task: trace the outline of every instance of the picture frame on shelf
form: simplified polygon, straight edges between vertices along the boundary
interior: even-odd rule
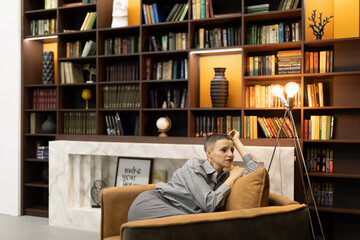
[[[116,170],[115,181],[114,186],[126,186],[146,184],[150,184],[152,177],[152,167],[153,159],[143,158],[119,157],[118,157]]]

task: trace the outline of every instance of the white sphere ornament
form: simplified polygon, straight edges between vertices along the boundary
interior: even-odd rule
[[[166,117],[161,117],[156,121],[156,125],[157,127],[159,132],[161,132],[159,136],[160,137],[166,137],[168,136],[165,132],[169,131],[171,127],[171,122],[170,118]]]

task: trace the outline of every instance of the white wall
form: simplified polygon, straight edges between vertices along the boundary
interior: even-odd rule
[[[1,25],[0,46],[0,136],[0,214],[13,215],[20,215],[20,122],[20,104],[21,60],[20,56],[21,50],[21,30],[20,19],[21,5],[20,0],[0,0],[0,21]]]

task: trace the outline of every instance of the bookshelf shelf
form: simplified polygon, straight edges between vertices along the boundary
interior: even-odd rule
[[[33,158],[27,158],[23,160],[26,162],[35,162],[44,163],[48,163],[48,160],[39,159]]]
[[[348,189],[356,188],[355,198],[359,198],[358,187],[350,181],[350,187],[340,185],[343,180],[359,180],[359,174],[354,169],[360,166],[358,162],[360,140],[357,133],[360,114],[360,107],[357,94],[360,90],[358,79],[360,75],[360,37],[345,38],[316,41],[305,41],[304,33],[308,26],[305,25],[305,1],[300,1],[297,9],[279,11],[279,0],[257,1],[244,0],[240,1],[226,0],[232,4],[224,4],[220,1],[213,1],[215,18],[192,19],[192,1],[180,0],[181,3],[189,3],[189,9],[184,21],[163,22],[145,25],[142,6],[139,10],[140,21],[136,25],[111,29],[112,11],[112,0],[98,1],[94,4],[84,4],[76,6],[61,6],[51,9],[44,9],[44,2],[35,0],[23,0],[22,33],[22,114],[22,165],[23,177],[31,175],[31,181],[22,180],[22,213],[38,216],[48,216],[47,205],[42,196],[48,193],[47,187],[34,187],[34,180],[40,179],[39,174],[43,166],[47,167],[49,162],[35,159],[37,143],[54,140],[102,141],[189,144],[203,144],[205,137],[195,137],[195,125],[197,117],[207,116],[241,116],[241,126],[244,126],[244,117],[255,115],[261,117],[283,117],[284,111],[283,107],[263,108],[249,108],[245,96],[247,87],[257,85],[285,84],[291,81],[297,82],[301,88],[301,107],[295,107],[293,111],[301,143],[305,149],[316,147],[334,149],[334,158],[336,173],[329,175],[311,173],[310,177],[325,180],[329,179],[341,187]],[[200,59],[204,56],[221,56],[230,54],[242,54],[241,75],[241,83],[239,99],[242,103],[239,107],[209,108],[200,108]],[[305,73],[305,54],[302,58],[300,74],[246,76],[247,57],[275,54],[282,50],[300,50],[302,53],[334,49],[334,72],[324,73]],[[300,41],[268,44],[247,44],[247,34],[252,25],[271,25],[281,23],[300,23]],[[227,28],[237,26],[241,28],[241,41],[235,46],[197,49],[195,44],[196,36],[199,29]],[[148,80],[146,63],[149,58],[155,63],[179,59],[188,59],[188,77],[163,80]],[[104,108],[105,91],[107,87],[121,87],[129,84],[138,86],[140,95],[140,108]],[[335,117],[334,140],[304,140],[304,120],[309,120],[311,115],[331,115]],[[66,62],[89,64],[96,70],[96,79],[94,83],[61,84],[60,64]],[[64,134],[65,117],[68,113],[95,114],[96,135]],[[57,84],[41,85],[41,60],[44,43],[57,43]],[[149,37],[154,36],[159,40],[170,32],[186,33],[187,45],[186,50],[162,51],[149,51]],[[163,96],[158,95],[158,103],[163,103],[168,89],[186,89],[188,94],[185,108],[151,108],[151,91],[158,90]],[[131,37],[139,38],[139,49],[136,53],[105,55],[105,42],[110,39]],[[56,134],[30,134],[30,117],[31,113],[52,114],[56,117]],[[127,136],[106,136],[105,116],[119,112],[121,118],[131,122]],[[97,49],[94,56],[66,58],[66,46],[68,42],[84,41],[95,40]],[[56,109],[32,109],[33,91],[37,89],[56,89]],[[30,36],[30,22],[42,18],[56,18],[58,34]],[[308,107],[306,85],[321,82],[324,87],[324,107]],[[157,118],[168,115],[172,120],[173,126],[169,138],[159,138],[155,123]],[[135,74],[125,77],[129,81],[112,81],[119,78],[110,75],[111,67],[117,67],[128,63],[133,64]],[[258,139],[241,139],[244,144],[250,146],[275,146],[276,139],[265,138],[258,125]],[[158,3],[166,17],[177,1],[173,0],[141,0],[140,5]],[[90,31],[79,31],[86,14],[97,10],[96,26]],[[303,202],[303,190],[300,183],[302,171],[296,166],[295,171],[300,173],[295,177],[295,200]],[[246,13],[246,7],[262,3],[269,3],[269,12],[253,13]],[[88,87],[92,92],[90,109],[84,110],[85,101],[81,97],[81,90]],[[336,208],[325,208],[322,212],[342,214],[359,210]],[[294,138],[280,138],[280,146],[294,146]],[[135,136],[133,128],[136,118],[140,121],[140,136]],[[76,30],[64,33],[64,29]],[[338,196],[343,197],[344,193],[340,191]],[[59,1],[60,5],[69,1]],[[332,223],[327,228],[332,231]],[[115,74],[125,74],[120,71]]]
[[[356,214],[356,215],[360,214],[360,209],[343,208],[335,207],[328,207],[318,206],[318,211],[323,212],[339,213],[342,214]],[[309,209],[314,210],[314,207],[312,206],[309,207],[311,208]]]
[[[40,182],[31,182],[23,184],[28,187],[35,187],[44,188],[48,188],[48,184],[47,184]]]
[[[356,179],[360,179],[360,174],[342,173],[323,173],[313,172],[309,172],[309,176],[315,177],[330,178],[341,178]]]

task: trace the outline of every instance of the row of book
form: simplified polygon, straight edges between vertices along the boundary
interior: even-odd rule
[[[309,52],[309,51],[305,52],[305,73],[324,73],[333,72],[334,70],[334,54],[333,50],[325,50],[323,51],[313,51]]]
[[[186,88],[179,88],[163,90],[164,89],[158,89],[154,88],[156,89],[150,89],[149,96],[149,107],[152,108],[183,108],[187,107],[187,96],[188,92]]]
[[[311,107],[324,107],[324,87],[322,82],[317,82],[319,83],[315,83],[307,84],[306,86],[306,90],[305,99],[307,99],[308,106]]]
[[[234,129],[241,133],[241,117],[239,116],[225,115],[227,116],[196,116],[195,119],[195,137],[205,137],[209,136],[214,133],[228,133],[232,130]]]
[[[70,112],[64,112],[64,126],[63,130],[64,134],[72,134],[81,135],[85,134],[88,135],[92,135],[96,134],[96,112],[88,112],[72,111]]]
[[[163,51],[182,50],[186,50],[188,47],[188,34],[184,32],[175,33],[173,32],[169,32],[168,34],[160,36],[149,36],[149,50],[150,52],[155,51]]]
[[[61,84],[72,84],[76,83],[79,84],[84,83],[83,69],[83,65],[79,63],[71,62],[60,62],[60,70],[61,76],[60,80]]]
[[[314,199],[317,205],[320,206],[325,206],[332,207],[334,204],[334,192],[333,183],[331,182],[323,182],[313,181],[312,183],[312,187]],[[307,188],[306,192],[306,196],[309,204],[313,205],[314,204],[312,200],[310,189],[311,188]]]
[[[276,70],[276,63],[277,59],[276,59],[275,55],[267,55],[265,56],[253,56],[247,57],[247,61],[246,68],[247,76],[256,76],[271,75],[275,75],[277,71]]]
[[[310,172],[316,172],[333,173],[334,171],[334,163],[333,150],[328,148],[324,149],[318,148],[311,148],[307,149],[307,158],[306,156],[307,170]]]
[[[249,13],[267,12],[269,11],[269,5],[267,2],[266,4],[262,4],[249,6],[246,6],[246,12]]]
[[[281,125],[282,125],[283,119],[282,117],[271,117],[267,118],[263,117],[257,117],[257,120],[266,138],[277,138],[279,133],[279,138],[293,138],[294,136],[294,131],[291,123],[289,119],[290,118],[285,118],[285,121],[282,128],[280,129]]]
[[[34,20],[30,21],[30,35],[34,36],[38,35],[42,35],[55,34],[57,30],[56,21],[55,17],[51,19],[44,19]]]
[[[204,48],[214,48],[221,47],[236,46],[241,45],[241,27],[239,26],[231,26],[233,27],[223,28],[209,28],[207,29],[203,28],[199,28],[196,32],[194,36],[194,44],[195,48],[201,49]]]
[[[153,3],[155,4],[142,4],[145,24],[150,24],[163,22],[164,20],[164,18],[162,12],[158,7],[157,3]]]
[[[301,40],[301,22],[299,21],[297,22],[282,22],[277,24],[267,25],[260,25],[254,24],[249,26],[247,30],[246,39],[246,43],[251,45],[254,44],[268,44],[288,42],[293,42]]]
[[[80,29],[80,31],[83,31],[92,30],[95,25],[96,18],[97,14],[96,12],[87,12],[86,16],[85,16],[84,20]]]
[[[300,74],[301,72],[301,61],[302,63],[301,55],[301,50],[299,49],[297,50],[288,50],[278,51],[277,56],[277,60],[278,72],[276,72],[280,75],[285,74]]]
[[[189,7],[189,3],[176,3],[171,10],[165,21],[167,22],[172,21],[183,21],[185,18],[187,14]]]
[[[139,80],[139,64],[137,63],[118,63],[120,64],[116,64],[108,65],[106,67],[106,81],[130,81]]]
[[[105,39],[105,48],[104,53],[105,55],[122,54],[127,54],[138,53],[140,49],[140,41],[139,36],[130,36],[128,37],[121,37],[111,38]]]
[[[35,89],[33,90],[32,109],[56,109],[56,103],[57,93],[56,89]]]
[[[159,80],[180,79],[188,79],[188,59],[176,59],[172,60],[164,61],[153,62],[152,58],[147,58],[146,61],[146,79],[148,80],[152,79],[153,80]]]
[[[257,116],[245,116],[243,120],[243,138],[252,139],[257,139],[258,137],[258,131]]]
[[[296,9],[299,3],[299,0],[281,0],[281,2],[280,2],[278,10],[285,10]]]
[[[193,0],[192,3],[192,19],[202,19],[207,18],[214,17],[213,9],[212,0]]]
[[[110,109],[119,108],[139,108],[140,106],[140,89],[139,84],[123,84],[119,85],[104,85],[103,88],[103,107],[106,108],[112,108]]]
[[[282,107],[283,105],[281,102],[279,97],[273,96],[272,92],[273,84],[267,85],[262,85],[256,84],[258,85],[251,86],[247,86],[245,92],[245,106],[248,108],[265,108],[278,107]],[[295,94],[293,103],[295,107],[300,107],[301,105],[301,90],[300,88],[296,95]],[[284,90],[282,93],[285,97],[286,99],[286,94]],[[282,86],[282,89],[284,89],[284,86]]]
[[[305,119],[304,122],[304,139],[317,140],[328,140],[333,139],[334,127],[334,116],[324,115],[312,115],[311,114],[310,119]]]
[[[44,9],[48,9],[57,8],[58,4],[58,0],[44,0]]]
[[[94,56],[96,52],[96,42],[92,40],[89,40],[84,43],[80,41],[71,42],[67,42],[66,45],[66,58],[86,57],[87,56]]]
[[[116,135],[120,136],[121,135],[125,135],[121,119],[118,112],[116,112],[115,115],[106,115],[105,118],[106,125],[107,135],[112,136],[116,136]]]

